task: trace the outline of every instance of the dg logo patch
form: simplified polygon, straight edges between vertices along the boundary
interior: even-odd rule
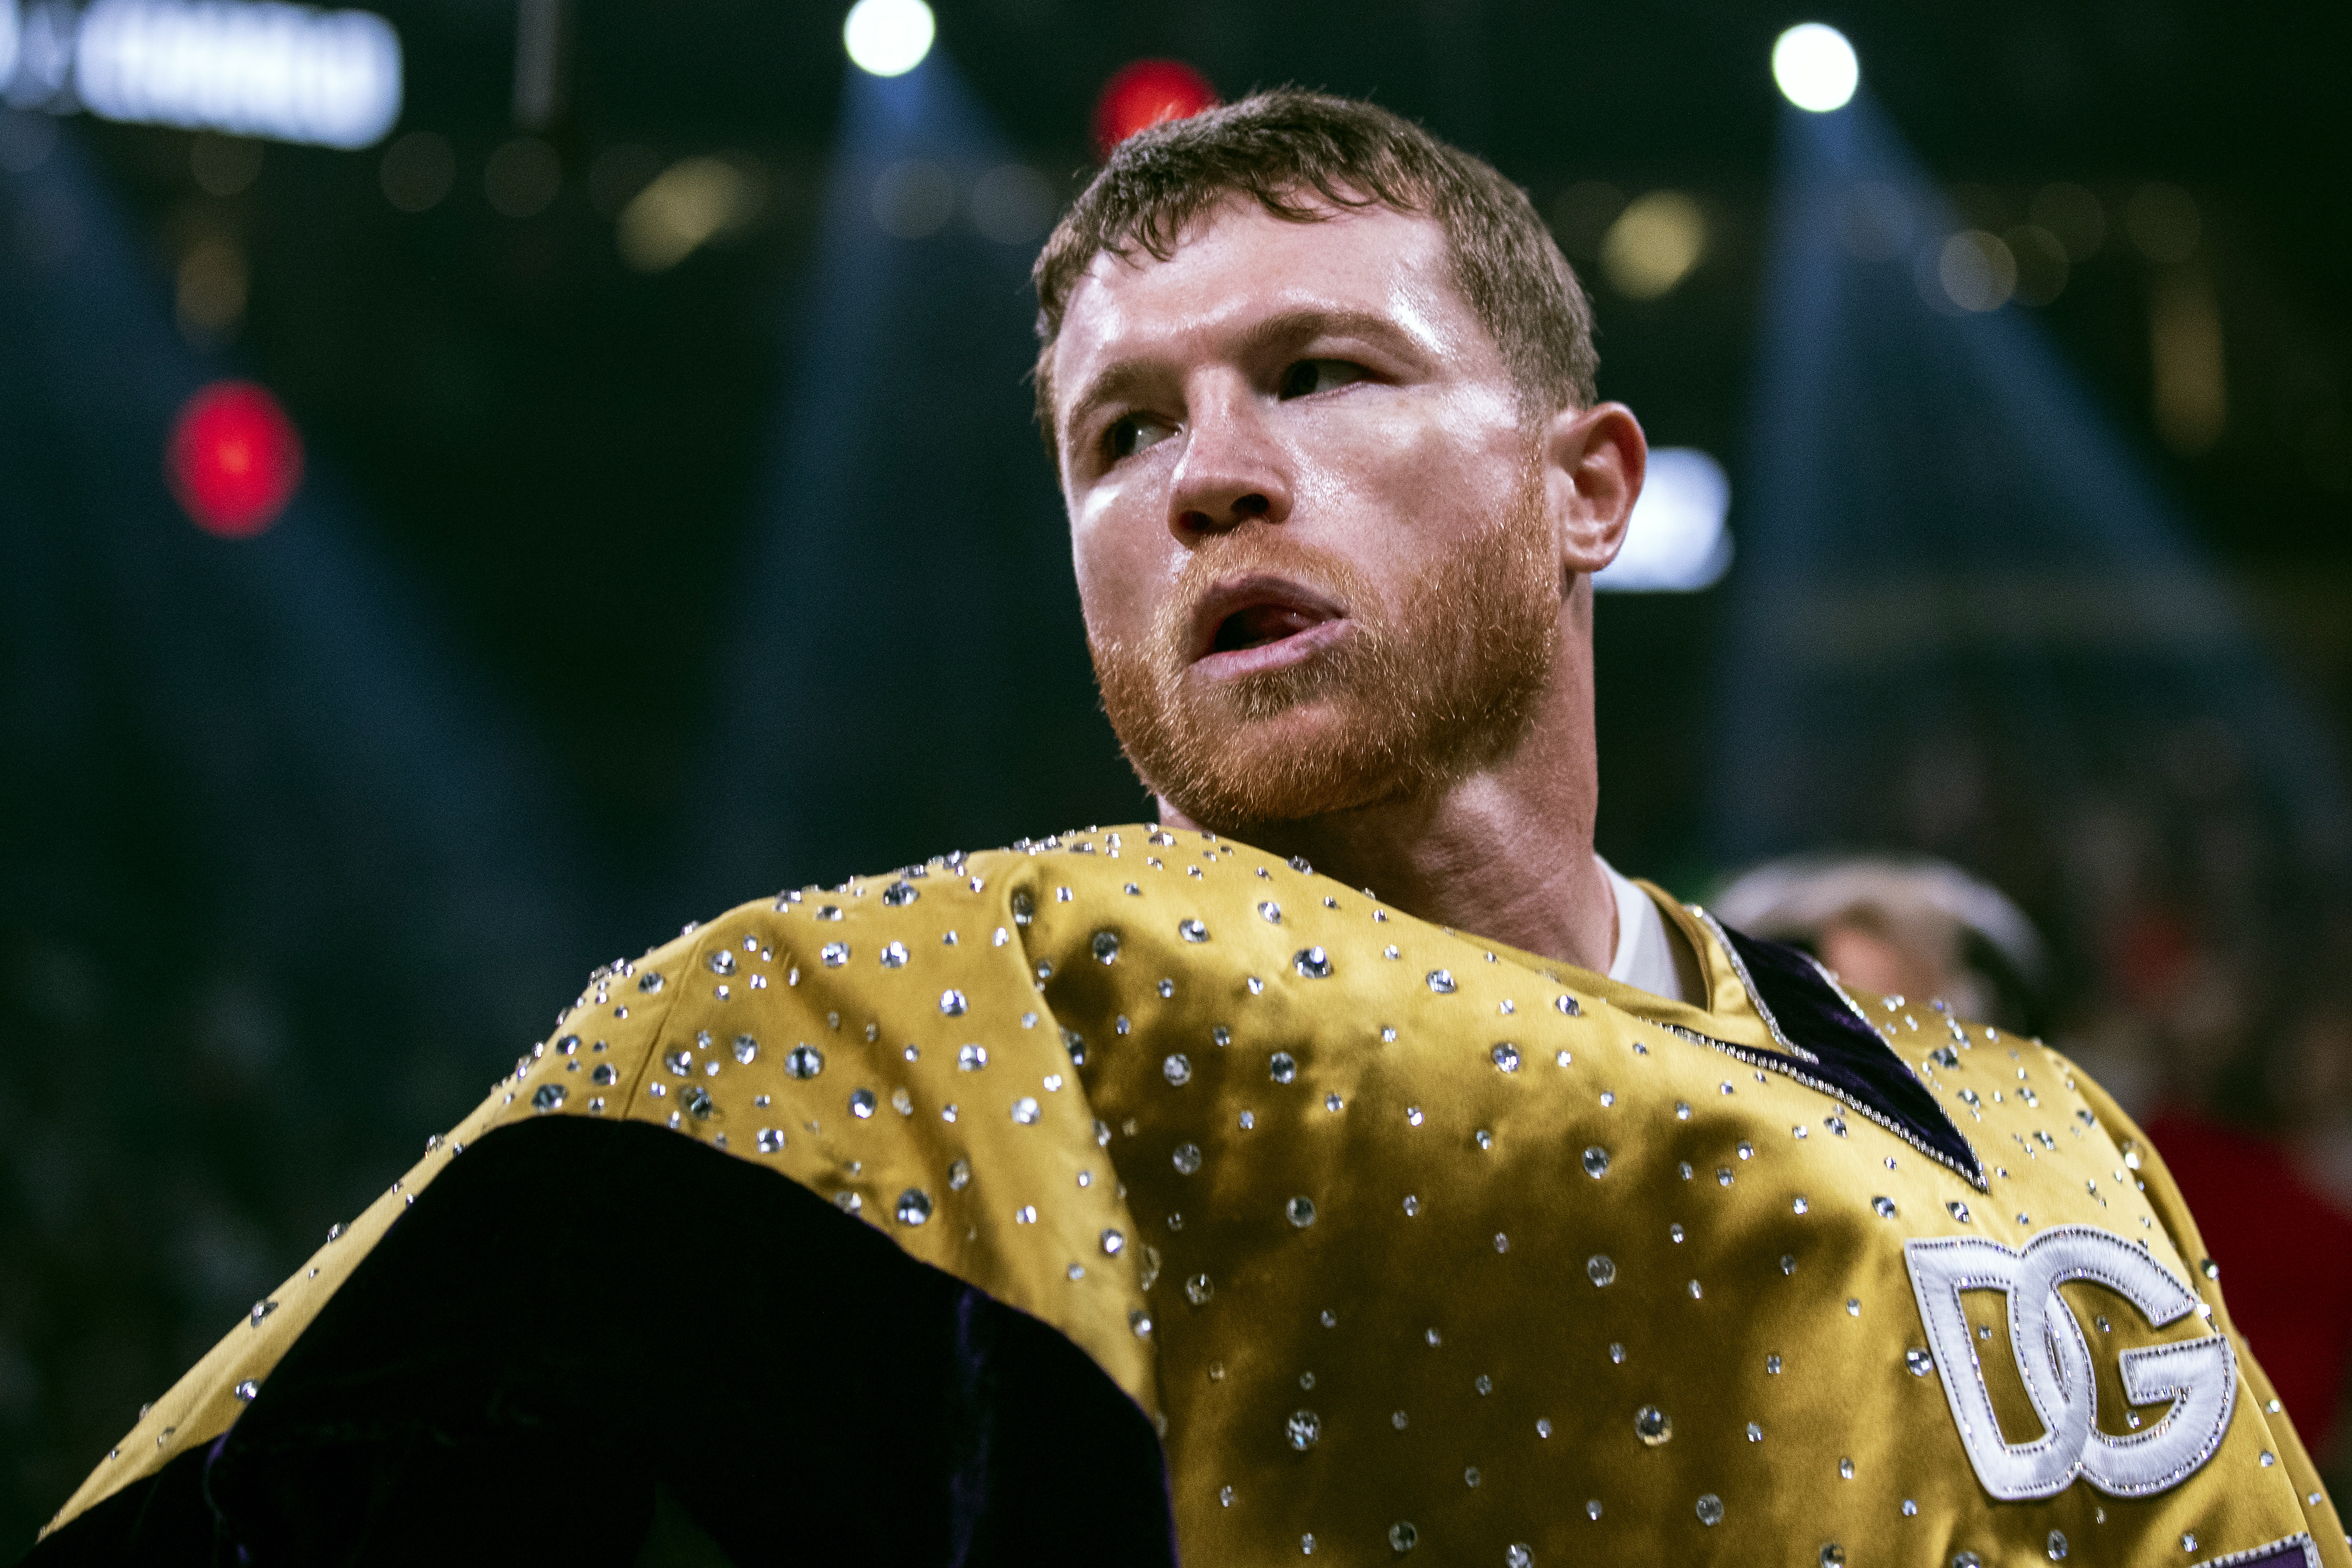
[[[2127,1300],[2155,1328],[2172,1323],[2197,1308],[2198,1297],[2145,1250],[2095,1226],[2066,1226],[2045,1231],[2020,1250],[1979,1238],[1916,1239],[1904,1248],[1911,1281],[1959,1436],[1980,1482],[1994,1498],[2010,1500],[2046,1498],[2063,1490],[2079,1475],[2112,1497],[2138,1497],[2168,1489],[2189,1477],[2218,1450],[2232,1415],[2237,1382],[2234,1352],[2221,1335],[2122,1351],[2118,1358],[2121,1386],[2134,1405],[2170,1402],[2161,1418],[2122,1437],[2101,1431],[2096,1421],[2096,1384],[2090,1343],[2058,1288],[2073,1280],[2095,1281]],[[2006,1293],[2011,1352],[2026,1394],[2043,1429],[2032,1442],[2011,1443],[2002,1435],[1971,1336],[1962,1292],[1993,1289]]]

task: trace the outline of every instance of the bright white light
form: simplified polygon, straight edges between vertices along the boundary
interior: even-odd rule
[[[397,120],[402,100],[402,57],[397,35],[383,17],[359,10],[332,12],[254,0],[98,0],[83,13],[78,36],[75,83],[83,103],[101,117],[345,148],[363,147],[381,140]]]
[[[1729,484],[1723,468],[1708,454],[1696,448],[1667,447],[1651,450],[1644,485],[1634,509],[1624,543],[1613,562],[1592,578],[1596,590],[1687,592],[1710,587],[1727,573],[1732,558],[1732,541],[1724,525],[1729,500]]]
[[[852,62],[865,71],[880,77],[895,77],[914,68],[926,57],[935,38],[935,19],[925,0],[858,0],[845,17],[843,33],[845,46]]]
[[[1772,73],[1781,91],[1795,106],[1816,113],[1839,110],[1851,100],[1859,83],[1859,61],[1852,46],[1841,32],[1822,23],[1805,23],[1787,29],[1776,40],[1771,58]]]
[[[13,80],[18,53],[19,22],[15,0],[0,0],[0,87],[4,87]]]

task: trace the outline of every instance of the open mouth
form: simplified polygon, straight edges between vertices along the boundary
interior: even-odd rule
[[[1262,604],[1251,605],[1225,616],[1216,626],[1212,647],[1214,652],[1230,652],[1255,648],[1278,642],[1324,624],[1333,617],[1288,605]]]
[[[1193,659],[1216,673],[1234,675],[1276,667],[1310,657],[1320,647],[1344,633],[1348,615],[1343,606],[1318,591],[1283,578],[1255,574],[1216,584],[1194,607]]]

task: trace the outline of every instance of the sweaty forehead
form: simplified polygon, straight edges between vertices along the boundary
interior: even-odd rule
[[[1108,363],[1136,356],[1213,353],[1265,318],[1308,310],[1384,318],[1437,354],[1475,352],[1486,336],[1455,282],[1444,229],[1433,219],[1381,206],[1332,210],[1318,222],[1279,219],[1245,196],[1216,205],[1187,226],[1167,260],[1136,246],[1124,256],[1098,252],[1070,293],[1053,359],[1058,402]]]

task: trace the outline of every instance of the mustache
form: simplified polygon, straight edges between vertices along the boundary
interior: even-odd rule
[[[1196,547],[1177,574],[1171,587],[1154,614],[1152,637],[1155,652],[1179,665],[1190,646],[1194,609],[1218,581],[1255,574],[1282,577],[1323,595],[1346,606],[1351,619],[1370,620],[1385,606],[1365,574],[1337,552],[1271,531],[1252,531],[1226,535]]]

